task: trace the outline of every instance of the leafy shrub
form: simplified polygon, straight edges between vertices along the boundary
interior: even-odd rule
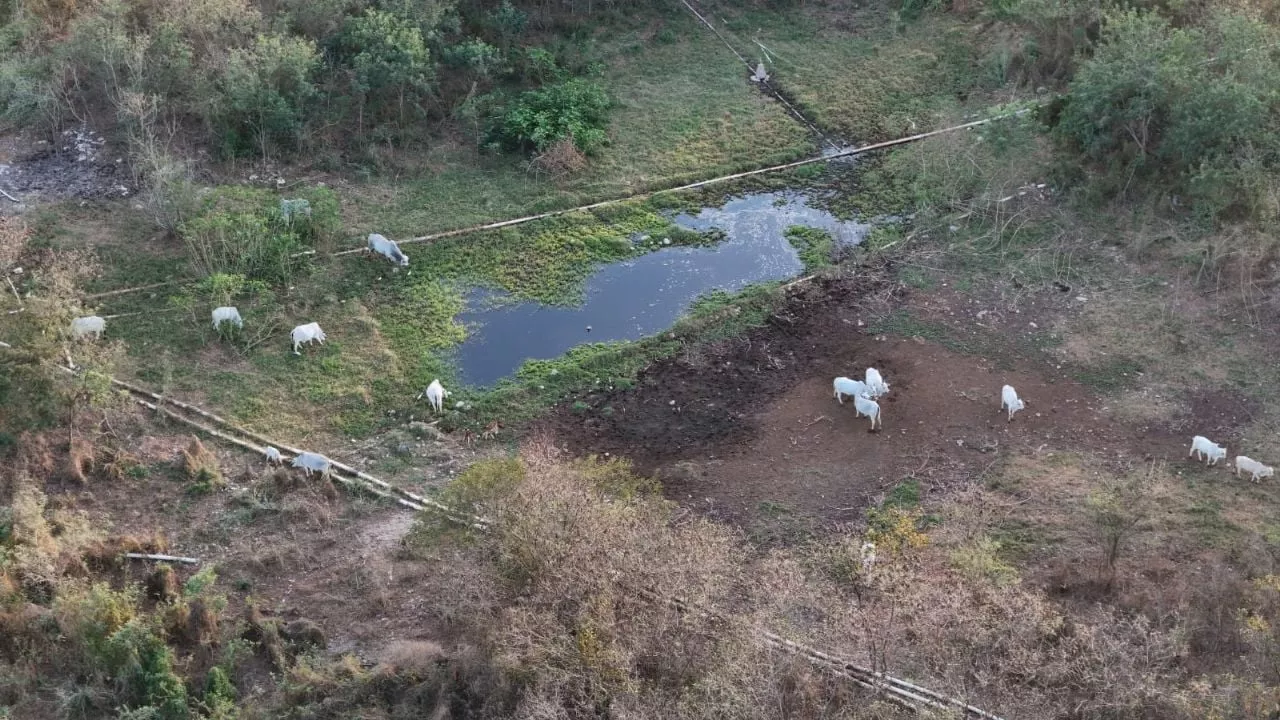
[[[298,254],[327,239],[340,224],[336,195],[326,188],[315,188],[299,192],[311,204],[311,215],[299,217],[288,222],[282,217],[275,195],[245,188],[221,187],[205,198],[200,215],[182,224],[179,230],[194,268],[202,276],[224,273],[272,283],[286,283],[303,264]]]
[[[1108,14],[1096,55],[1079,68],[1056,126],[1056,134],[1085,161],[1105,167],[1103,192],[1124,191],[1135,176],[1149,179],[1165,189],[1188,193],[1206,214],[1216,215],[1233,208],[1250,207],[1257,199],[1245,190],[1276,167],[1280,143],[1270,121],[1280,104],[1280,59],[1272,49],[1280,36],[1274,28],[1241,16],[1217,14],[1207,28],[1175,27],[1156,13],[1127,11]]]
[[[320,65],[319,53],[314,43],[309,40],[278,35],[258,36],[252,48],[232,50],[219,85],[224,104],[215,120],[223,153],[232,156],[258,151],[265,157],[271,148],[295,149],[300,143],[306,105],[318,92],[311,78]]]
[[[463,70],[477,79],[492,80],[506,70],[506,61],[501,49],[475,38],[444,48],[441,54],[442,62],[452,67]]]
[[[504,47],[509,47],[511,43],[523,33],[528,21],[528,14],[514,6],[509,0],[503,0],[500,6],[489,13],[488,22],[502,42]]]
[[[577,148],[589,155],[606,142],[607,136],[605,131],[612,102],[603,87],[597,83],[581,78],[574,78],[552,85],[523,93],[492,123],[488,131],[489,141],[505,149],[543,151],[560,139],[570,138]]]

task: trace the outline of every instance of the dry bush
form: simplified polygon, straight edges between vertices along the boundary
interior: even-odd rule
[[[204,446],[198,438],[192,437],[190,445],[182,453],[185,473],[188,479],[194,483],[197,488],[203,491],[210,491],[225,487],[226,482],[221,472],[216,456]]]
[[[30,231],[25,221],[19,216],[0,217],[0,274],[7,274],[16,264],[26,250],[30,235]],[[0,289],[9,290],[7,283]]]
[[[532,172],[537,175],[545,175],[555,180],[562,180],[582,171],[587,167],[587,156],[568,138],[564,138],[551,144],[542,152],[534,156],[530,161],[529,165]]]
[[[448,660],[449,655],[438,643],[425,640],[401,640],[390,643],[382,654],[381,665],[396,672],[403,672],[419,676],[427,676],[442,662]]]
[[[122,482],[130,478],[132,473],[143,466],[140,459],[135,455],[120,448],[109,448],[99,453],[100,457],[98,461],[104,475],[109,479],[116,482]]]
[[[71,441],[67,452],[63,459],[61,471],[55,476],[62,480],[81,485],[88,483],[88,477],[94,470],[94,450],[91,444],[82,437],[75,437]]]
[[[169,564],[162,564],[149,574],[145,583],[147,597],[156,602],[171,602],[179,597],[179,588],[177,574]]]
[[[781,706],[790,717],[855,717],[857,703],[847,686],[777,652],[751,633],[751,619],[734,613],[749,584],[754,590],[758,576],[746,583],[744,559],[737,538],[721,526],[683,514],[660,496],[653,482],[635,477],[625,463],[596,461],[560,462],[550,444],[530,443],[518,462],[481,463],[461,477],[453,492],[494,519],[493,532],[471,536],[467,558],[441,557],[440,572],[471,571],[469,591],[487,595],[488,604],[442,609],[465,623],[475,640],[490,652],[494,666],[521,690],[513,706],[496,715],[519,718],[576,717],[606,703],[618,718],[776,718]],[[661,598],[673,596],[718,613],[682,612]],[[833,592],[824,607],[834,609],[847,603]],[[794,597],[805,589],[792,583],[779,594]],[[775,616],[774,628],[786,625]]]

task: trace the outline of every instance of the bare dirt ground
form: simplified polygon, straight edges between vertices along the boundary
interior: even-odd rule
[[[1176,461],[1184,456],[1192,433],[1230,434],[1250,419],[1249,403],[1235,397],[1204,393],[1188,395],[1170,420],[1137,423],[1121,420],[1095,390],[1077,380],[1081,370],[1025,340],[1074,312],[1075,299],[1052,287],[1011,304],[999,297],[948,290],[916,291],[879,279],[863,277],[831,281],[802,289],[764,328],[697,354],[657,363],[645,371],[634,388],[589,396],[589,411],[562,406],[546,423],[560,444],[577,453],[630,457],[640,470],[662,478],[667,496],[709,515],[746,526],[776,512],[804,514],[826,527],[855,521],[888,490],[905,479],[917,480],[922,499],[978,482],[999,458],[1022,453],[1083,450],[1121,466],[1155,457]],[[884,428],[871,433],[868,420],[833,398],[832,379],[840,375],[860,378],[868,365],[879,369],[893,389],[881,401]],[[1000,408],[1000,387],[1006,383],[1015,386],[1028,405],[1009,423]],[[919,320],[884,331],[891,310]]]

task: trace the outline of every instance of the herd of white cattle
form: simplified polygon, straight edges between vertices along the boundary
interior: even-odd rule
[[[864,382],[841,376],[833,380],[834,397],[842,404],[845,396],[853,397],[857,417],[869,417],[872,431],[878,426],[883,429],[880,404],[875,400],[889,392],[889,385],[876,368],[867,368]],[[1208,465],[1215,465],[1217,461],[1226,457],[1226,449],[1197,434],[1193,439],[1189,455],[1204,459]],[[1234,469],[1237,477],[1244,473],[1248,473],[1253,481],[1274,476],[1274,468],[1243,455],[1235,457]],[[1006,384],[1002,387],[1000,409],[1007,412],[1007,422],[1012,422],[1014,414],[1026,407],[1025,401],[1019,397],[1014,387]]]
[[[889,392],[890,387],[876,368],[867,368],[863,382],[842,376],[833,380],[834,397],[842,404],[846,396],[853,398],[856,416],[869,418],[872,430],[883,427],[880,404],[876,400]],[[366,249],[383,256],[399,267],[408,267],[409,259],[395,242],[378,233],[370,233]],[[294,355],[301,355],[300,347],[314,343],[324,344],[326,336],[318,323],[310,322],[295,327],[290,334]],[[74,318],[69,331],[73,339],[100,338],[105,330],[105,318],[94,315]],[[1203,458],[1210,467],[1226,456],[1226,449],[1197,434],[1187,455]],[[1274,476],[1274,468],[1242,455],[1235,458],[1235,474],[1248,473],[1253,481]],[[330,471],[330,461],[322,455],[303,451],[291,464],[304,469],[309,475],[315,472],[326,474]],[[214,329],[220,331],[225,324],[242,330],[243,320],[237,308],[232,306],[222,306],[213,309],[211,314]],[[1010,384],[1001,388],[1001,410],[1007,411],[1007,421],[1012,422],[1014,414],[1027,406]],[[450,393],[435,379],[417,398],[427,400],[435,412],[442,412],[444,400]],[[269,463],[281,465],[282,459],[277,448],[267,447],[265,453]]]

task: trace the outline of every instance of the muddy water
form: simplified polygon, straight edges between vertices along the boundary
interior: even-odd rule
[[[550,306],[532,302],[514,302],[489,292],[476,292],[459,320],[468,326],[469,338],[457,348],[456,363],[463,382],[484,387],[514,373],[528,359],[554,359],[578,344],[638,339],[668,329],[698,297],[714,290],[733,292],[755,283],[793,278],[803,267],[784,233],[789,226],[800,225],[828,230],[840,243],[855,244],[861,241],[870,226],[839,220],[826,211],[810,207],[802,194],[771,192],[734,198],[720,207],[704,209],[696,215],[681,214],[672,218],[677,225],[699,231],[722,229],[727,239],[710,247],[669,247],[626,261],[603,266],[587,280],[582,303],[572,307]]]

